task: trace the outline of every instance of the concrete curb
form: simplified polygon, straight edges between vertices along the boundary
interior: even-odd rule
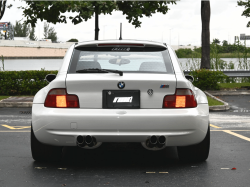
[[[3,107],[10,108],[31,108],[33,103],[31,102],[1,102],[4,100],[0,101],[0,108],[5,108]]]
[[[0,108],[5,108],[3,107],[10,108],[31,108],[33,103],[34,102],[25,101],[27,102],[8,102],[8,99],[12,98],[14,96],[9,96],[11,97],[1,100],[0,101]]]
[[[209,105],[209,110],[212,111],[220,111],[229,110],[230,108],[229,104],[217,98],[206,91],[204,91],[205,94],[214,99],[218,101],[223,103],[225,105],[210,106]]]

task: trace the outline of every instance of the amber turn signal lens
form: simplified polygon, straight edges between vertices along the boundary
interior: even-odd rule
[[[176,96],[176,102],[175,107],[177,108],[182,107],[186,107],[186,96]]]
[[[56,96],[56,107],[67,107],[66,98],[66,96]]]

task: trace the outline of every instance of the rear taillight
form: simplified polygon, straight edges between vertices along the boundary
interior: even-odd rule
[[[44,105],[45,107],[62,108],[79,108],[79,103],[78,96],[74,95],[71,95],[67,94],[66,89],[56,88],[58,89],[54,89],[50,90],[46,98]]]
[[[195,97],[193,93],[190,89],[176,89],[176,91],[175,95],[168,95],[164,97],[163,104],[163,108],[192,108],[197,107],[197,103]]]

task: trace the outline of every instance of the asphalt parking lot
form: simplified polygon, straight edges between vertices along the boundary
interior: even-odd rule
[[[152,152],[145,150],[140,144],[132,143],[127,144],[123,143],[112,144],[108,143],[104,144],[99,148],[95,150],[86,150],[74,147],[74,148],[66,147],[63,151],[64,153],[62,162],[52,163],[47,162],[41,163],[36,162],[31,158],[30,143],[30,125],[31,119],[30,108],[0,108],[0,186],[76,186],[249,186],[250,177],[250,96],[218,96],[231,105],[231,110],[224,112],[210,112],[211,132],[211,145],[209,158],[206,162],[198,163],[185,163],[179,162],[175,147],[168,147],[162,151]]]

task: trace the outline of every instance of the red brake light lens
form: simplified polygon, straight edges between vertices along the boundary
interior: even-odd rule
[[[137,46],[144,47],[144,44],[136,44],[126,43],[128,44],[122,43],[114,43],[112,44],[109,43],[105,44],[99,44],[97,45],[101,47],[102,45],[102,47],[107,46]]]
[[[62,108],[79,108],[79,101],[77,96],[75,95],[71,95],[67,94],[66,89],[53,89],[51,90],[50,90],[46,98],[44,105],[45,107]]]
[[[164,97],[163,106],[163,108],[192,108],[197,107],[197,103],[195,97],[193,93],[190,89],[176,89],[176,91],[175,95],[168,95]]]

